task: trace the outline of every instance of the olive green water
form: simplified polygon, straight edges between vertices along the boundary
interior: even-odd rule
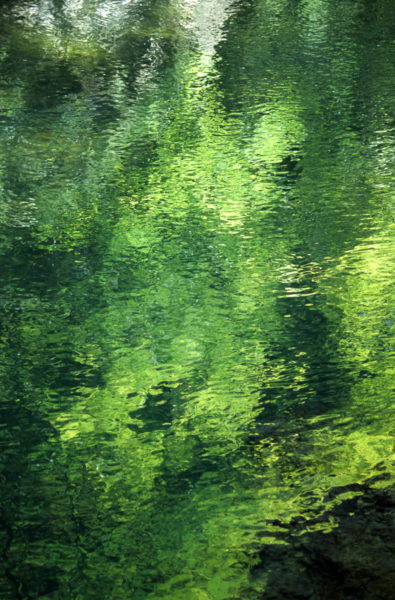
[[[342,531],[336,507],[347,506],[349,520],[365,493],[386,495],[394,486],[393,336],[395,63],[395,7],[392,0],[139,0],[18,0],[0,3],[1,361],[1,599],[94,600],[257,600],[275,597],[281,556],[296,557],[300,538]],[[327,598],[314,587],[304,597],[296,575],[293,598]],[[369,526],[361,516],[356,540]],[[344,593],[330,598],[363,598]]]

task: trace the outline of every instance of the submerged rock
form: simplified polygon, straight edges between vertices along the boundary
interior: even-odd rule
[[[395,600],[395,490],[375,490],[369,487],[364,494],[345,501],[332,510],[330,515],[338,526],[326,534],[320,531],[298,534],[301,528],[300,520],[291,523],[281,536],[287,544],[266,545],[259,554],[260,561],[252,574],[254,578],[267,576],[267,587],[261,600]]]

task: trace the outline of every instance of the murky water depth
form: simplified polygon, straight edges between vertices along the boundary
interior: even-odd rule
[[[1,598],[57,600],[216,600],[385,598],[390,569],[386,562],[391,543],[377,526],[366,540],[373,500],[389,498],[393,485],[393,291],[394,245],[392,211],[394,192],[394,6],[390,0],[333,2],[328,0],[231,2],[204,0],[132,1],[58,0],[34,2],[0,2],[1,36],[0,53],[1,387]],[[294,565],[311,540],[319,539],[322,548],[334,533],[346,573],[363,572],[361,589],[321,588],[313,573],[323,572],[332,586],[337,575],[332,554],[312,563],[312,577]],[[364,551],[377,542],[376,559]]]

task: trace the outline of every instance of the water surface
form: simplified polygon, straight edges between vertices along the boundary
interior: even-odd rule
[[[394,481],[393,335],[394,197],[395,10],[392,1],[190,0],[20,0],[0,3],[0,107],[1,335],[0,339],[1,423],[2,565],[1,598],[56,600],[235,600],[384,598],[394,584],[386,560],[393,544],[374,523],[372,503],[387,507]],[[313,538],[323,547],[336,534],[339,548],[362,545],[364,554],[348,550],[340,577],[326,554],[311,569],[341,583],[339,590],[321,587],[292,565],[284,577],[283,564],[294,565]],[[363,574],[361,588],[345,589],[352,569]],[[375,557],[365,554],[377,542]]]

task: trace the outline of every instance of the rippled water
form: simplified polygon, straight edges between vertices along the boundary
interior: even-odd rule
[[[392,1],[154,0],[21,0],[0,3],[0,54],[1,388],[1,599],[156,600],[388,599],[393,581],[387,509],[393,506],[394,410],[393,406],[394,244],[392,207],[394,196],[395,11]]]

